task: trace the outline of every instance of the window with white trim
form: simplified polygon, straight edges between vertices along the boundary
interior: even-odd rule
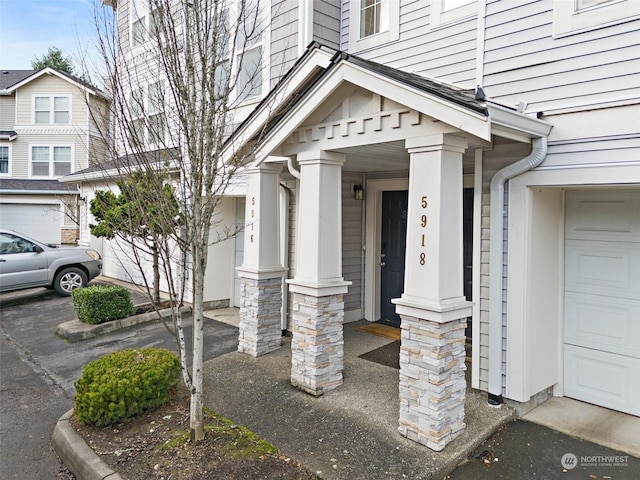
[[[368,49],[399,39],[399,0],[351,0],[350,9],[350,25],[349,29],[350,41],[350,50],[354,52]]]
[[[134,47],[142,45],[153,35],[156,29],[158,10],[151,8],[151,4],[149,0],[132,0],[130,14],[130,32],[131,46]]]
[[[11,174],[10,161],[10,145],[0,145],[0,175],[5,175],[7,176]]]
[[[478,0],[432,0],[431,5],[431,24],[432,28],[450,24],[455,24],[477,15],[478,7]]]
[[[39,95],[34,97],[34,114],[33,116],[35,124],[70,124],[70,105],[71,101],[70,96]]]
[[[130,141],[136,145],[155,145],[162,146],[164,143],[166,130],[165,113],[165,104],[164,81],[156,81],[144,87],[137,88],[130,93],[130,115],[131,119],[129,127]]]
[[[31,166],[30,173],[31,177],[39,177],[54,178],[66,175],[72,172],[72,146],[66,145],[35,145],[30,148]]]
[[[632,19],[640,19],[640,1],[634,0],[576,0],[572,1],[553,1],[553,37],[562,37],[606,27],[626,22]]]
[[[265,67],[263,59],[265,55],[265,14],[261,5],[265,2],[260,2],[256,0],[248,0],[244,2],[234,2],[220,15],[221,19],[219,24],[215,27],[227,33],[227,39],[237,38],[234,52],[230,52],[231,46],[228,40],[223,39],[219,45],[219,53],[220,61],[217,68],[216,89],[218,94],[223,94],[224,90],[233,68],[236,75],[235,88],[232,96],[240,102],[253,100],[261,97],[264,89],[265,74],[264,73]],[[231,24],[232,18],[237,27],[237,36],[234,28]]]

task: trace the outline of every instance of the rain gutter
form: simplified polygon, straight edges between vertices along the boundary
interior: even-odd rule
[[[547,155],[547,135],[532,139],[532,151],[528,156],[498,171],[491,180],[490,195],[490,240],[489,305],[489,379],[488,404],[493,407],[500,407],[503,402],[502,391],[503,314],[503,308],[504,296],[503,292],[504,246],[504,227],[505,203],[504,199],[505,183],[512,178],[528,171],[540,165]]]

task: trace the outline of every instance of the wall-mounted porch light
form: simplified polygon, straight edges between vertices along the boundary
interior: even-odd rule
[[[362,186],[357,184],[353,186],[354,198],[354,199],[359,200],[363,200],[363,196],[364,190]]]

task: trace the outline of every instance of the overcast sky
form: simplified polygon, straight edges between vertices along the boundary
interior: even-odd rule
[[[81,51],[87,51],[89,55],[95,57],[95,36],[94,7],[106,9],[111,7],[102,7],[100,0],[0,0],[0,68],[4,70],[13,69],[31,69],[31,61],[36,57],[43,56],[52,45],[61,49],[65,57],[72,57],[76,70],[80,70],[79,56]]]

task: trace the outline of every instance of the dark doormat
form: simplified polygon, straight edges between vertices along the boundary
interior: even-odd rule
[[[399,363],[400,341],[395,341],[393,342],[361,355],[358,357],[366,360],[397,369],[399,369]]]

